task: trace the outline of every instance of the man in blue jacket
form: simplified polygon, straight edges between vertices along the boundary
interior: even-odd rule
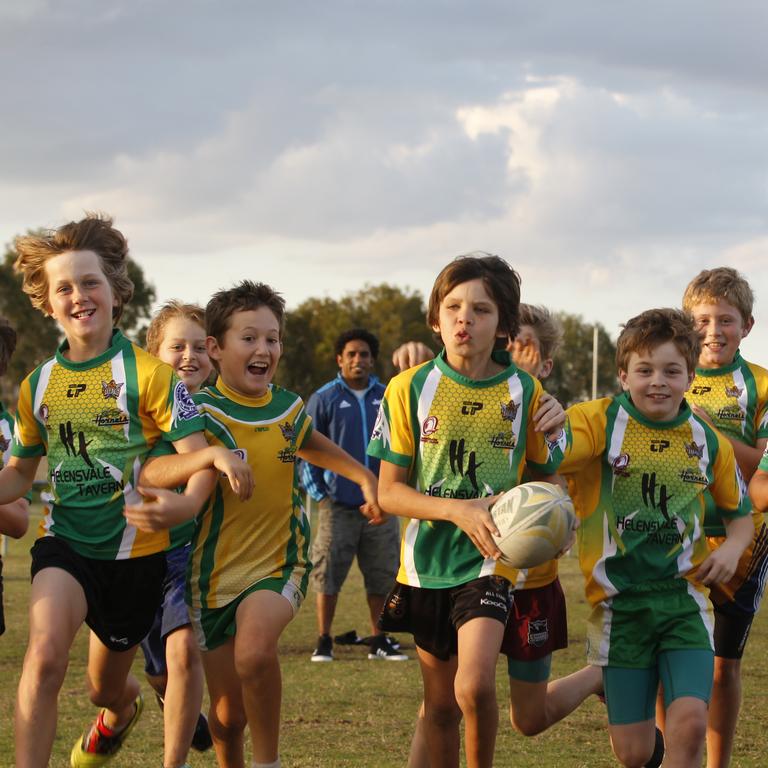
[[[303,465],[303,483],[312,497],[321,502],[318,527],[313,539],[311,559],[314,564],[311,580],[315,592],[319,638],[311,661],[333,661],[333,645],[331,630],[339,593],[355,556],[364,578],[370,615],[371,633],[369,659],[398,660],[408,659],[376,625],[387,594],[394,581],[398,567],[399,533],[398,519],[390,516],[382,525],[372,526],[358,510],[364,499],[358,486],[342,477],[308,464]],[[339,336],[334,347],[340,374],[310,396],[307,407],[315,428],[378,475],[379,461],[368,456],[366,450],[385,387],[372,372],[379,348],[378,338],[364,329],[350,329]]]

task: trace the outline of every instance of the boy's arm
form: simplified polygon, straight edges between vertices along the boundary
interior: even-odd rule
[[[768,470],[764,470],[759,468],[752,477],[749,483],[749,495],[755,510],[761,512],[766,512],[768,509]],[[764,459],[763,460],[768,466],[768,460]]]
[[[126,505],[124,513],[128,522],[141,530],[152,532],[173,527],[192,519],[203,508],[214,488],[216,481],[216,474],[212,469],[197,471],[188,481],[183,493],[177,493],[168,489],[139,487],[138,489],[144,498],[144,502],[136,505]]]
[[[557,399],[545,392],[538,398],[538,407],[533,416],[534,429],[538,432],[542,432],[548,440],[556,440],[564,427],[566,419],[565,412],[561,404]]]
[[[392,361],[395,368],[399,371],[403,371],[427,361],[433,359],[435,355],[426,345],[421,342],[415,341],[410,341],[404,343],[394,350],[392,357]]]
[[[209,446],[206,441],[203,432],[196,432],[172,443],[177,453],[148,458],[143,467],[140,478],[142,486],[158,488],[176,488],[187,484],[195,473],[213,467],[226,475],[233,490],[241,500],[249,499],[253,492],[253,476],[250,466],[231,451],[221,446]]]
[[[31,489],[39,462],[40,456],[25,457],[11,456],[7,465],[0,470],[0,505],[5,505],[20,499]]]
[[[29,517],[29,502],[24,498],[19,498],[16,501],[0,505],[0,533],[10,536],[16,539],[20,538],[27,532]]]
[[[492,538],[500,535],[489,512],[489,508],[498,496],[480,498],[468,500],[427,496],[408,485],[408,468],[381,459],[379,479],[379,500],[384,511],[395,515],[419,519],[451,522],[467,534],[473,543],[484,557],[498,558],[501,553]]]
[[[751,542],[754,536],[755,528],[753,519],[751,515],[732,518],[723,518],[726,530],[726,541],[711,553],[698,568],[696,578],[705,585],[709,585],[729,581],[735,574],[739,559],[746,548]]]
[[[366,503],[361,510],[373,522],[380,522],[382,518],[381,511],[377,498],[377,478],[372,472],[324,435],[313,429],[296,452],[301,459],[340,475],[359,485],[364,496]]]

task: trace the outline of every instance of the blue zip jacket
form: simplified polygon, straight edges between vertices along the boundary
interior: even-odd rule
[[[339,373],[335,379],[325,384],[309,397],[306,409],[312,418],[314,428],[338,445],[378,476],[379,460],[367,455],[366,451],[385,388],[376,376],[371,376],[364,397],[360,400]],[[316,501],[328,496],[344,506],[357,507],[363,503],[364,499],[358,485],[329,471],[325,471],[304,461],[302,471],[303,485]]]

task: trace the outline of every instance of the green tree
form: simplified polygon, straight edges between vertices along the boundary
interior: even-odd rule
[[[58,326],[54,320],[33,307],[28,297],[23,293],[21,276],[15,273],[13,266],[18,254],[9,243],[0,266],[0,314],[7,319],[17,332],[17,347],[6,374],[0,382],[0,393],[9,405],[15,398],[15,390],[25,375],[53,353],[61,338]],[[146,325],[155,296],[155,288],[147,282],[140,266],[129,257],[127,266],[129,275],[134,284],[134,297],[125,307],[119,326],[139,343],[143,343],[146,332]]]
[[[546,389],[560,400],[565,406],[592,398],[593,342],[593,324],[586,323],[580,315],[561,312],[557,316],[563,327],[563,341],[555,358],[554,369],[545,382]],[[618,388],[615,364],[615,345],[603,326],[597,322],[598,334],[598,362],[597,393],[599,397],[615,393]]]
[[[363,327],[377,336],[380,342],[380,351],[376,366],[377,374],[386,382],[394,372],[391,360],[392,351],[404,341],[417,339],[435,347],[431,333],[425,322],[426,312],[423,299],[418,292],[385,284],[367,286],[338,300],[327,298],[309,298],[286,315],[285,347],[277,382],[307,397],[317,388],[335,376],[338,371],[334,348],[335,340],[342,331],[354,327]]]

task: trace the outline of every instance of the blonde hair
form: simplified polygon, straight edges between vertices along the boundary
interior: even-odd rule
[[[683,298],[683,308],[690,313],[695,306],[702,303],[723,300],[738,309],[745,324],[749,322],[752,317],[754,298],[753,292],[746,279],[733,268],[725,267],[720,267],[710,270],[702,270],[686,287]]]
[[[113,309],[113,322],[117,323],[121,317],[124,305],[132,298],[134,287],[127,273],[128,246],[126,238],[114,227],[112,218],[100,213],[87,213],[85,218],[77,222],[72,222],[42,234],[32,234],[15,238],[15,246],[18,256],[14,265],[15,270],[23,276],[22,289],[29,296],[33,306],[47,315],[49,310],[48,293],[49,288],[45,266],[49,259],[70,251],[91,251],[97,254],[105,277],[110,285],[117,305]]]
[[[562,341],[563,335],[563,329],[559,320],[545,306],[520,303],[519,326],[528,326],[532,328],[539,344],[541,359],[553,359]]]
[[[147,330],[146,339],[146,349],[153,357],[158,355],[167,324],[172,320],[178,318],[189,320],[199,325],[205,333],[205,312],[203,308],[195,304],[183,303],[177,300],[170,300],[163,305],[154,315]]]

